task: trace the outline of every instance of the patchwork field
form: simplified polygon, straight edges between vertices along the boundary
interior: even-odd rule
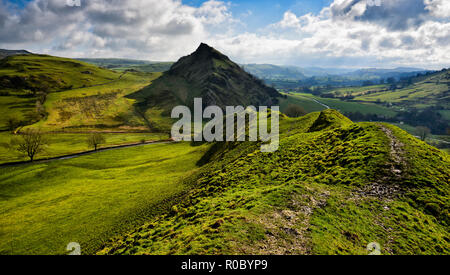
[[[374,114],[386,116],[391,117],[395,116],[396,112],[389,108],[370,103],[347,102],[337,99],[323,98],[315,96],[310,94],[304,93],[290,93],[292,94],[287,94],[287,98],[280,98],[280,110],[283,111],[291,104],[298,105],[302,107],[308,112],[313,112],[322,110],[327,109],[327,106],[332,109],[335,109],[343,113],[350,112],[359,112],[363,114]]]

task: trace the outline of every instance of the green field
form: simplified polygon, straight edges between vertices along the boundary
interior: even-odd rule
[[[359,112],[363,114],[373,114],[382,115],[387,117],[391,117],[395,116],[396,112],[389,108],[370,103],[347,102],[337,99],[323,98],[315,96],[310,94],[304,93],[293,93],[287,94],[287,98],[280,98],[280,110],[283,111],[286,109],[289,104],[293,104],[301,106],[308,112],[313,112],[322,110],[326,109],[325,105],[332,109],[335,109],[343,113],[352,112]]]
[[[152,218],[142,226],[111,241],[99,254],[189,254],[263,254],[367,254],[366,245],[373,241],[381,243],[381,254],[448,254],[450,250],[448,235],[448,208],[450,160],[447,155],[391,125],[365,122],[355,124],[332,109],[320,113],[312,113],[297,119],[282,119],[280,127],[280,147],[278,151],[268,154],[260,152],[258,143],[218,144],[208,153],[210,162],[186,181],[197,181],[188,199],[176,205],[172,212],[162,217]],[[400,162],[395,160],[390,144],[391,139],[397,139],[404,144]],[[402,171],[402,176],[395,176],[390,164],[396,163]],[[403,191],[392,190],[385,186],[401,187]],[[384,131],[392,133],[391,138]]]
[[[440,106],[447,110],[443,111],[444,117],[448,118],[447,112],[450,107],[449,102],[450,98],[448,93],[449,87],[450,72],[445,70],[425,76],[417,77],[412,79],[412,84],[401,86],[394,90],[389,89],[389,85],[380,85],[361,87],[354,87],[338,88],[329,90],[326,94],[332,94],[336,97],[340,98],[344,98],[347,96],[353,96],[355,101],[378,103],[388,103],[407,108],[426,108],[432,106]]]
[[[48,146],[45,148],[45,152],[37,155],[37,160],[42,159],[62,156],[92,150],[93,148],[89,147],[87,143],[87,139],[90,134],[86,133],[54,133],[45,135],[49,142]],[[100,145],[99,148],[140,142],[144,140],[147,141],[157,141],[168,138],[168,134],[152,133],[104,133],[104,135],[106,142]],[[22,161],[26,161],[30,159],[21,154],[8,146],[7,145],[13,136],[7,132],[0,132],[0,158],[0,164],[4,163]]]
[[[192,147],[188,143],[149,145],[112,150],[76,158],[45,163],[0,168],[0,212],[0,254],[64,254],[66,246],[69,242],[80,242],[83,253],[94,253],[102,243],[116,234],[122,232],[142,223],[149,217],[162,211],[167,211],[172,203],[176,201],[174,197],[187,190],[188,186],[180,183],[180,179],[197,168],[195,164],[209,146]]]

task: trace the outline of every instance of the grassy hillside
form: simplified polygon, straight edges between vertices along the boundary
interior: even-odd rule
[[[16,130],[19,126],[38,127],[45,131],[60,131],[83,132],[95,130],[106,131],[150,131],[146,121],[151,118],[144,118],[135,113],[133,105],[135,101],[125,97],[147,86],[162,74],[158,73],[118,72],[100,68],[77,60],[41,55],[19,55],[6,58],[0,62],[0,107],[6,114],[0,118],[0,130],[10,130],[9,121],[14,120]]]
[[[66,245],[70,242],[79,242],[83,253],[94,253],[102,243],[116,234],[137,226],[153,215],[160,213],[167,212],[180,195],[186,191],[188,186],[179,180],[197,168],[195,164],[208,148],[208,146],[192,147],[185,143],[150,145],[113,150],[67,160],[62,160],[46,163],[24,165],[16,167],[0,167],[0,207],[2,214],[0,218],[0,254],[65,254]]]
[[[163,109],[163,115],[169,115],[173,107],[180,105],[184,105],[189,107],[193,107],[193,98],[198,97],[203,98],[203,106],[215,105],[221,107],[242,105],[247,106],[251,105],[260,106],[258,105],[270,106],[276,103],[279,93],[274,89],[267,86],[261,81],[249,74],[223,54],[205,44],[201,44],[195,52],[187,56],[183,57],[173,65],[169,71],[163,73],[161,77],[153,82],[153,84],[129,96],[129,97],[138,101],[138,107],[143,110],[151,109],[157,107]]]
[[[100,86],[108,84],[113,85],[115,82],[120,81],[123,74],[104,69],[85,63],[71,59],[55,57],[44,55],[16,55],[0,60],[0,107],[4,114],[0,119],[0,130],[6,130],[8,121],[12,118],[23,125],[27,125],[39,121],[47,115],[47,110],[42,106],[46,101],[48,96],[53,93],[88,87],[98,90]]]
[[[91,87],[70,90],[58,93],[53,93],[48,95],[44,105],[47,116],[38,123],[32,126],[47,130],[63,129],[71,131],[86,131],[90,128],[96,128],[105,130],[110,129],[122,129],[123,131],[135,129],[145,130],[147,126],[133,112],[133,106],[134,100],[126,98],[126,96],[148,85],[160,75],[158,74],[144,74],[126,73],[118,80],[112,83]]]
[[[128,59],[108,58],[80,58],[76,60],[78,60],[92,64],[102,67],[111,69],[115,71],[119,71],[121,72],[129,70],[133,71],[146,72],[163,72],[169,70],[173,62],[153,62],[149,61]]]
[[[210,163],[185,181],[194,185],[188,200],[173,207],[171,213],[153,218],[143,226],[121,237],[116,238],[99,253],[104,254],[367,254],[366,247],[370,242],[380,242],[382,254],[450,254],[449,226],[449,197],[450,163],[449,156],[409,135],[405,132],[393,126],[375,123],[353,123],[335,111],[327,110],[320,113],[312,113],[298,119],[283,119],[281,125],[280,150],[269,154],[260,153],[257,143],[216,144],[208,154]]]
[[[141,65],[124,66],[119,68],[114,68],[114,70],[119,71],[129,71],[150,72],[164,72],[169,70],[170,68],[174,63],[172,62],[158,62],[156,63]]]
[[[12,50],[0,49],[0,59],[10,56],[17,55],[31,54],[31,53],[25,50]]]
[[[394,90],[388,89],[388,85],[381,85],[365,87],[352,87],[333,90],[329,92],[337,97],[353,96],[353,100],[360,101],[378,103],[391,103],[397,106],[405,107],[424,108],[432,106],[440,106],[439,109],[450,109],[450,98],[449,94],[450,76],[450,70],[444,70],[439,72],[417,77],[411,79],[412,83],[403,87]]]
[[[279,66],[268,64],[246,64],[241,66],[248,72],[260,78],[269,79],[297,80],[305,79],[306,77],[302,73],[300,68],[294,67]]]
[[[28,91],[35,92],[41,91],[46,93],[101,84],[115,80],[120,76],[120,73],[115,72],[97,67],[93,65],[71,59],[42,55],[17,55],[0,60],[0,88],[7,91],[11,89],[13,93],[17,93],[26,94]]]

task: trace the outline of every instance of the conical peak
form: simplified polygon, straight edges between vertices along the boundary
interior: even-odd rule
[[[197,49],[193,54],[195,56],[203,57],[208,58],[216,58],[221,59],[226,58],[225,56],[215,49],[204,43],[201,43]]]
[[[201,43],[197,49],[196,52],[199,51],[214,51],[214,48],[211,47],[205,43]]]

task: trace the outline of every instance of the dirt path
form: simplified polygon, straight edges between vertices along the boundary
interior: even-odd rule
[[[404,144],[400,142],[389,128],[381,124],[376,124],[384,133],[388,137],[390,149],[389,156],[389,160],[386,164],[384,171],[381,172],[378,179],[357,192],[363,196],[369,196],[376,197],[382,200],[391,199],[396,196],[401,192],[400,182],[404,176],[404,172],[406,165],[403,148]]]
[[[405,177],[406,161],[404,157],[405,154],[403,149],[404,145],[395,136],[392,130],[382,124],[378,123],[376,124],[389,140],[389,159],[379,177],[374,181],[356,192],[354,199],[376,198],[383,203],[383,210],[375,216],[373,223],[382,228],[387,233],[387,241],[383,246],[383,250],[389,254],[393,254],[391,247],[391,245],[395,240],[392,234],[392,228],[386,226],[384,221],[386,216],[390,215],[389,202],[404,192],[404,190],[401,185],[401,180]]]

